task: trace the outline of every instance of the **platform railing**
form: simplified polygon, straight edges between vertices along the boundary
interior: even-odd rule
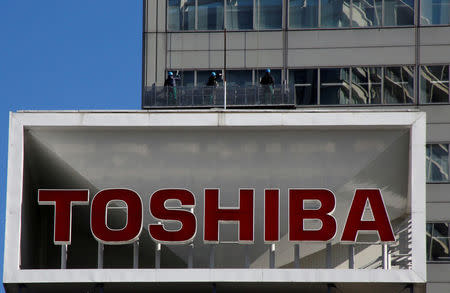
[[[171,87],[157,86],[153,85],[144,89],[143,102],[142,109],[167,108],[224,108],[224,88],[221,86],[217,87],[207,86],[183,86]],[[227,86],[226,92],[227,96],[226,107],[290,107],[295,105],[293,91],[286,87],[279,85],[273,86]]]

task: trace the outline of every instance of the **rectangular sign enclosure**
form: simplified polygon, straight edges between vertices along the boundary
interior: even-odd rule
[[[83,112],[27,112],[11,113],[10,122],[4,279],[5,284],[62,283],[70,282],[81,283],[251,282],[342,283],[422,283],[426,282],[425,242],[425,113],[413,111],[230,111]],[[130,189],[138,195],[142,204],[142,229],[136,242],[117,245],[101,245],[91,231],[91,206],[94,195],[105,189]],[[333,193],[336,203],[331,214],[337,223],[335,237],[328,241],[292,241],[289,236],[290,225],[299,225],[289,221],[291,213],[289,195],[291,190],[322,189]],[[156,191],[166,189],[186,189],[195,197],[195,204],[183,209],[195,215],[196,231],[192,241],[184,244],[158,243],[149,233],[148,227],[163,222],[150,213],[150,198]],[[341,241],[356,189],[379,190],[396,241],[382,244],[376,232],[359,231],[355,244]],[[253,241],[239,241],[239,232],[242,227],[235,222],[219,223],[219,240],[216,244],[205,241],[205,194],[208,189],[219,189],[219,209],[239,209],[239,190],[248,190],[253,196]],[[55,206],[38,204],[38,190],[57,190],[89,190],[89,203],[71,206],[71,245],[58,245],[53,242]],[[267,221],[264,202],[265,190],[276,190],[278,196],[279,234],[273,242],[265,241],[264,232],[267,225],[276,226],[276,213]],[[112,230],[119,230],[127,225],[127,205],[122,201],[113,201],[107,204],[105,225]],[[304,231],[317,231],[327,226],[316,219],[303,219]],[[374,221],[373,203],[367,201],[361,221]],[[318,210],[325,203],[307,199],[299,209]],[[164,221],[163,228],[174,232],[182,227],[177,221]],[[166,209],[180,209],[180,201],[168,200],[165,204]]]

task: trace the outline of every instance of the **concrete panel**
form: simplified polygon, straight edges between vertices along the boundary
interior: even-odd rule
[[[274,68],[283,66],[283,54],[282,50],[250,50],[246,52],[246,66],[249,68],[259,68],[272,67]]]
[[[165,32],[166,30],[166,0],[157,0],[158,4],[157,11],[157,21],[158,25],[157,30],[160,32]]]
[[[281,31],[272,31],[268,32],[245,32],[246,40],[246,45],[248,49],[262,49],[260,48],[269,49],[282,49],[283,45],[283,39]]]
[[[209,33],[169,33],[170,41],[168,47],[169,50],[210,50],[210,35]]]
[[[150,0],[146,0],[146,4],[147,8],[145,18],[146,23],[145,28],[146,32],[155,32],[156,30],[157,23],[156,10],[156,3],[157,1]]]
[[[427,127],[427,141],[428,143],[439,142],[450,142],[450,120],[448,124],[428,124]]]
[[[450,283],[427,283],[426,288],[426,292],[429,293],[437,293],[450,292]]]
[[[450,123],[450,115],[449,117],[450,109],[450,105],[427,105],[425,106],[421,106],[418,108],[422,111],[426,112],[427,116],[427,124],[435,124]]]
[[[429,203],[450,202],[450,184],[444,184],[427,184],[426,189],[427,195],[426,199],[427,203]]]
[[[165,79],[166,61],[166,36],[168,36],[164,33],[158,33],[156,34],[157,40],[156,47],[157,51],[155,57],[157,59],[156,64],[156,80],[155,82],[159,85],[163,85]]]
[[[241,50],[237,51],[237,50],[233,51],[228,51],[227,54],[227,68],[241,68],[245,67],[245,51]]]
[[[383,47],[381,48],[348,48],[326,49],[293,49],[288,51],[288,66],[291,67],[322,66],[338,66],[361,65],[375,65],[398,64],[414,64],[414,47]]]
[[[146,34],[145,35],[146,48],[145,57],[145,65],[144,63],[145,69],[145,86],[151,86],[155,81],[156,74],[155,73],[156,62],[157,58],[155,58],[156,54],[156,33],[148,33]]]
[[[427,267],[427,277],[429,282],[449,282],[450,267],[450,263],[443,263],[439,264],[428,264]],[[439,291],[442,292],[450,292],[450,290],[445,290],[447,291]]]
[[[395,46],[414,46],[414,29],[408,28],[400,28],[398,29],[364,29],[342,30],[321,30],[299,31],[290,31],[288,34],[288,48],[292,49],[301,48],[322,48],[345,47],[380,47],[384,46],[388,47]]]
[[[211,63],[210,62],[210,56],[216,52],[200,51],[178,51],[176,52],[170,52],[168,59],[168,67],[175,69],[176,68],[209,68]]]
[[[450,208],[450,202],[445,202],[447,203],[427,203],[426,208],[426,213],[427,221],[450,221],[450,212],[449,214]]]

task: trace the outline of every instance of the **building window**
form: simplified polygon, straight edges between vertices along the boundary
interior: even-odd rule
[[[168,30],[195,30],[195,0],[169,0],[167,10],[168,8]]]
[[[384,26],[407,26],[414,25],[414,0],[384,0]]]
[[[432,262],[450,262],[450,250],[449,252],[450,237],[449,222],[441,222],[439,223],[427,223],[426,230],[426,235],[427,261]]]
[[[349,104],[350,81],[349,78],[349,68],[325,68],[320,70],[320,104],[325,105]]]
[[[421,66],[420,83],[420,99],[421,103],[449,103],[449,66],[445,65],[441,66]]]
[[[224,26],[224,0],[198,0],[198,30],[223,30]]]
[[[252,81],[252,77],[253,75],[252,70],[227,70],[226,73],[226,79],[228,86],[234,87],[237,86],[243,87],[244,86],[251,86],[253,82]]]
[[[382,67],[352,67],[352,85],[351,89],[352,95],[351,103],[356,104],[381,104],[382,100]]]
[[[426,148],[426,170],[427,182],[433,183],[434,182],[449,182],[449,178],[448,174],[449,168],[449,144],[428,144]]]
[[[414,102],[414,66],[403,66],[401,67],[386,67],[384,73],[384,102],[387,104],[406,104]]]
[[[317,28],[318,24],[319,0],[289,0],[289,28]]]
[[[422,0],[420,9],[421,13],[421,25],[446,25],[450,24],[450,0]]]
[[[267,29],[282,29],[282,14],[283,16],[282,9],[283,5],[282,0],[256,0],[257,20],[257,28],[262,30]]]
[[[382,26],[382,0],[352,0],[352,27],[361,27]]]
[[[226,0],[226,28],[230,30],[249,30],[253,29],[253,0]]]
[[[349,0],[321,0],[320,5],[321,3],[320,14],[321,12],[320,22],[320,26],[323,27],[333,28],[346,27],[350,27],[350,7]]]
[[[299,69],[297,70],[289,70],[289,82],[292,86],[294,91],[294,100],[297,105],[318,105],[317,96],[317,90],[318,78],[317,80],[318,69]]]

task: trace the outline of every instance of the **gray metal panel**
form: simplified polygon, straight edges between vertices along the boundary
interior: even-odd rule
[[[166,0],[158,0],[153,2],[158,2],[157,22],[157,28],[158,32],[162,32],[166,31]]]
[[[145,56],[146,64],[144,64],[145,68],[145,76],[146,80],[144,82],[144,86],[150,86],[155,82],[156,78],[155,70],[156,64],[156,57],[155,59],[156,51],[156,33],[149,33],[145,34],[144,42],[146,42],[146,46],[145,44],[146,49]]]
[[[420,29],[421,35],[420,37],[421,41],[421,58],[420,62],[423,64],[437,63],[448,64],[450,61],[450,27],[424,27]]]
[[[450,212],[449,214],[450,208],[450,201],[443,203],[427,203],[426,206],[426,213],[427,221],[450,221]]]
[[[343,30],[320,30],[298,31],[291,31],[288,33],[289,39],[288,49],[303,48],[326,48],[349,47],[397,47],[414,46],[414,29],[410,28],[403,28],[401,29],[365,29]]]
[[[427,106],[420,106],[419,109],[427,113],[427,123],[428,125],[432,124],[443,123],[450,123],[450,105],[431,105]]]
[[[444,124],[428,124],[427,127],[427,141],[428,143],[437,142],[450,142],[450,123],[446,124],[442,123]]]
[[[437,203],[442,202],[450,202],[450,184],[427,184],[427,204],[433,202]]]
[[[427,266],[428,280],[430,282],[448,282],[447,285],[449,289],[450,287],[449,276],[450,268],[450,264],[448,263],[441,263],[439,264],[428,264]],[[441,292],[450,292],[450,290],[445,290],[447,291],[438,291]]]
[[[414,47],[390,47],[350,48],[326,48],[288,50],[288,66],[291,67],[322,66],[320,67],[333,66],[366,65],[406,64],[414,64]]]
[[[426,292],[429,293],[437,293],[450,292],[450,283],[428,283],[426,287]]]

